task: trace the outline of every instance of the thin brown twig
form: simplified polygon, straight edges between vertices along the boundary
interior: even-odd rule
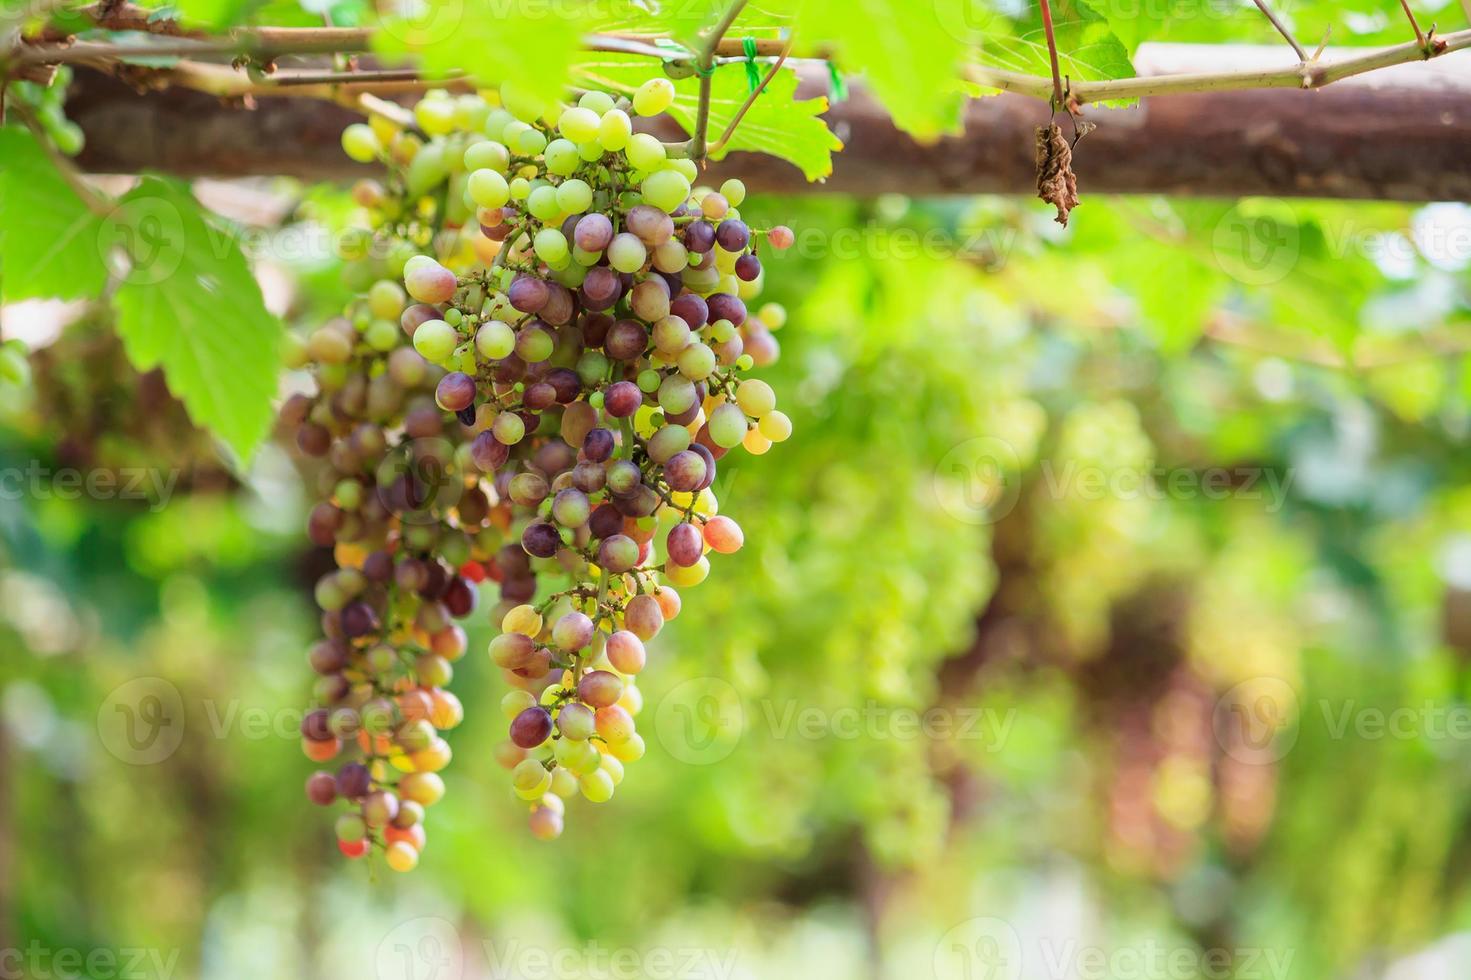
[[[711,153],[718,153],[726,146],[746,114],[764,90],[782,68],[792,48],[793,36],[789,36],[783,50],[775,62],[732,117],[719,139],[707,151]]]
[[[1051,10],[1049,0],[1039,0],[1040,9],[1049,55],[1052,78],[1052,102],[1054,110],[1065,106],[1065,98],[1060,70],[1059,57],[1055,37]]]
[[[1292,34],[1287,27],[1270,7],[1265,0],[1254,0],[1257,7],[1263,13],[1273,26],[1292,48],[1301,62],[1306,62],[1308,58],[1305,50]]]
[[[714,62],[720,42],[746,4],[747,0],[732,0],[697,52],[696,63],[700,78],[700,87],[694,131],[689,142],[689,157],[698,164],[703,164],[707,151],[708,126]]]
[[[1407,0],[1400,0],[1402,8],[1407,17],[1414,32],[1417,41],[1421,48],[1428,50],[1426,37],[1420,26],[1409,5]]]
[[[54,148],[49,141],[39,121],[28,106],[18,100],[13,100],[10,108],[23,122],[64,180],[96,217],[106,218],[113,210],[108,200],[94,189],[82,175],[73,162]]]

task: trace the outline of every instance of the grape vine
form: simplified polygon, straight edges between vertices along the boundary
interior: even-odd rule
[[[408,120],[381,113],[344,131],[343,148],[357,161],[386,163],[386,181],[360,181],[353,196],[372,222],[344,240],[347,275],[359,294],[345,311],[291,346],[289,361],[313,371],[316,393],[291,396],[281,414],[322,494],[307,523],[312,542],[334,549],[336,567],[316,584],[325,637],[311,650],[315,703],[302,722],[303,750],[316,763],[342,762],[307,779],[307,796],[318,805],[347,804],[335,825],[340,850],[351,858],[382,849],[389,868],[411,870],[425,844],[424,811],[441,798],[451,749],[442,734],[462,721],[463,706],[447,688],[468,643],[460,620],[475,610],[478,582],[494,581],[501,597],[489,615],[501,627],[488,652],[511,686],[502,702],[509,738],[495,749],[539,839],[561,834],[568,797],[605,802],[646,747],[636,727],[646,646],[681,609],[679,592],[706,579],[710,553],[732,553],[744,543],[740,525],[719,511],[714,488],[720,460],[737,446],[760,455],[792,432],[770,386],[746,373],[777,358],[785,312],[773,303],[750,311],[764,274],[756,246],[788,247],[793,233],[783,226],[755,230],[741,220],[742,183],[697,188],[698,165],[654,137],[633,131],[632,117],[663,114],[675,96],[669,80],[658,77],[626,99],[591,90],[570,106],[547,105],[510,85],[474,96],[429,92]]]

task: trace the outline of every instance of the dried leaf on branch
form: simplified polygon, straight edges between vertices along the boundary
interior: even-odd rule
[[[1055,206],[1057,210],[1056,220],[1065,227],[1070,211],[1081,204],[1077,194],[1077,181],[1071,166],[1072,150],[1056,123],[1036,129],[1037,151],[1037,186],[1039,198]]]

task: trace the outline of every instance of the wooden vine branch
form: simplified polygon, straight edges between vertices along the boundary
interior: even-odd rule
[[[247,56],[267,61],[284,55],[358,53],[371,50],[371,28],[241,28],[220,37],[187,32],[166,20],[139,20],[139,9],[119,4],[116,20],[100,26],[135,30],[145,24],[150,33],[169,35],[155,44],[74,41],[47,35],[23,40],[2,62],[12,68],[72,62],[112,70],[125,58],[170,55],[186,58],[213,56]],[[1252,89],[1290,88],[1315,89],[1355,75],[1435,57],[1471,47],[1471,29],[1438,36],[1421,32],[1415,41],[1323,62],[1311,57],[1282,68],[1191,72],[1096,81],[1068,81],[1065,94],[1080,104],[1115,100]],[[968,80],[981,86],[1047,100],[1057,98],[1055,79],[977,64],[964,70]],[[589,35],[584,42],[589,49],[667,57],[667,49],[654,46],[657,37],[608,33]],[[713,31],[698,55],[711,59],[744,57],[744,41],[723,36],[733,16]],[[434,79],[398,74],[389,79],[368,77],[357,81],[363,84],[381,82],[399,87],[433,84]],[[783,39],[766,38],[753,41],[757,57],[779,58],[787,44]],[[325,84],[355,84],[355,72],[320,74]],[[269,80],[233,88],[239,94],[262,94],[271,84]],[[310,90],[313,82],[284,85],[309,91],[280,94],[321,95]],[[831,53],[819,46],[802,53],[824,59]],[[745,0],[737,0],[730,7],[738,13]]]

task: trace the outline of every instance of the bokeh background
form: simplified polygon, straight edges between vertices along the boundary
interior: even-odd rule
[[[0,976],[210,978],[899,978],[1463,978],[1471,967],[1468,659],[1471,655],[1471,303],[1471,208],[1271,201],[1209,202],[1089,198],[1063,231],[1035,201],[809,198],[750,202],[748,216],[797,228],[797,246],[768,262],[767,295],[789,306],[781,361],[766,373],[797,426],[791,442],[722,470],[721,505],[746,527],[746,549],[720,562],[654,644],[643,687],[649,751],[606,807],[576,801],[560,842],[533,841],[492,752],[502,729],[484,603],[455,683],[467,711],[421,868],[406,877],[339,859],[328,818],[305,802],[297,732],[315,626],[309,586],[323,566],[301,534],[307,501],[287,453],[270,445],[237,474],[153,377],[136,375],[90,304],[23,303],[0,310],[0,330],[34,348],[35,388],[0,397]],[[343,191],[265,181],[200,185],[205,202],[240,223],[271,305],[303,328],[338,310],[348,290],[330,245],[353,207]]]

